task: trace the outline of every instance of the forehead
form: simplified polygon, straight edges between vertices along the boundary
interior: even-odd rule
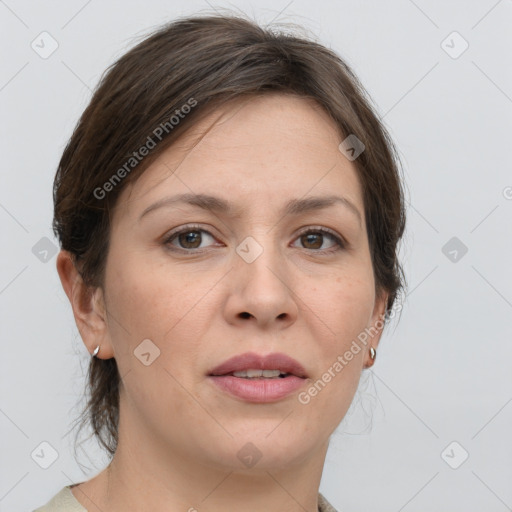
[[[234,100],[204,116],[195,126],[163,152],[134,183],[128,185],[119,198],[120,208],[131,216],[141,212],[152,201],[159,200],[165,193],[214,193],[242,206],[263,200],[268,207],[300,197],[338,192],[347,197],[362,210],[363,206],[357,169],[338,149],[342,136],[337,126],[327,113],[313,100],[290,95],[273,93],[260,96]]]

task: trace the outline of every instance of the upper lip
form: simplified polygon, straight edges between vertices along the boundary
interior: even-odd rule
[[[305,369],[298,361],[283,353],[272,353],[265,355],[261,355],[250,352],[232,357],[209,371],[209,375],[218,376],[225,375],[233,372],[253,369],[270,370],[275,369],[279,370],[283,373],[288,373],[303,378],[307,377]]]

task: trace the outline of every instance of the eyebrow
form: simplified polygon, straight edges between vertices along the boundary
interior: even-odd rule
[[[163,198],[146,208],[139,217],[139,221],[147,214],[159,208],[172,206],[178,203],[183,203],[198,207],[207,210],[234,216],[240,212],[233,204],[223,199],[213,196],[205,194],[200,194],[187,193]],[[343,205],[358,218],[360,226],[362,223],[362,217],[360,211],[351,201],[344,197],[333,195],[327,196],[317,196],[291,200],[283,207],[283,215],[298,215],[312,211],[324,209],[337,204]]]

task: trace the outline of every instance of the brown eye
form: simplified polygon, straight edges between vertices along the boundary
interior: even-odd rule
[[[323,243],[323,234],[317,233],[309,233],[301,236],[301,241],[306,248],[311,249],[320,249]]]
[[[214,238],[208,231],[192,227],[189,227],[173,233],[164,241],[164,244],[178,250],[190,250],[203,248],[213,244],[201,245],[209,239],[214,240]]]
[[[303,248],[316,251],[321,253],[324,252],[333,252],[345,247],[344,242],[336,235],[325,229],[310,229],[302,233],[297,240],[299,240]],[[332,241],[331,246],[325,247],[326,239]]]
[[[186,248],[198,248],[201,242],[201,236],[199,231],[189,231],[178,234],[178,239],[181,247]]]

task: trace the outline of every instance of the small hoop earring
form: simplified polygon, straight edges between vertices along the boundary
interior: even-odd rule
[[[376,357],[376,350],[372,347],[370,347],[370,358],[374,361]]]
[[[98,345],[95,349],[92,354],[92,357],[94,357],[98,354],[100,347],[100,345]]]

